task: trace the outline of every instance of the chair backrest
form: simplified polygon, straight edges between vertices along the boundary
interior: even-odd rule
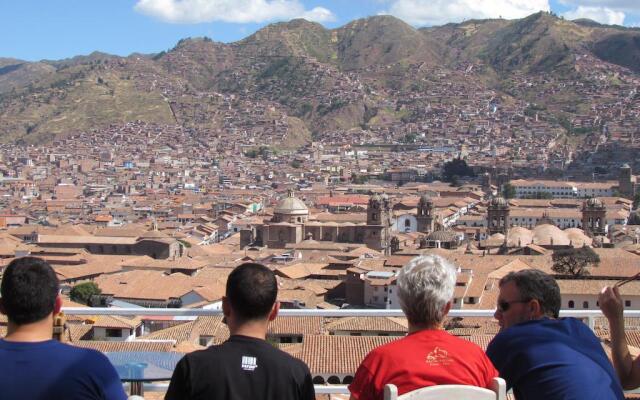
[[[471,400],[506,400],[506,382],[501,378],[493,378],[491,390],[474,386],[460,385],[442,385],[427,387],[415,390],[411,392],[398,396],[398,391],[396,386],[392,384],[385,385],[384,394],[384,400],[448,400],[452,399]]]

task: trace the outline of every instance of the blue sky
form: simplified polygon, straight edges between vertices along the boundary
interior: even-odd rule
[[[4,0],[0,4],[0,56],[32,61],[43,59],[60,59],[98,51],[125,56],[134,52],[151,53],[169,49],[179,40],[186,37],[207,36],[217,41],[229,42],[241,39],[270,23],[302,17],[322,23],[326,28],[335,28],[355,19],[378,14],[394,15],[417,27],[462,21],[471,18],[518,18],[540,10],[551,10],[570,19],[586,17],[605,23],[613,23],[640,27],[640,0]]]

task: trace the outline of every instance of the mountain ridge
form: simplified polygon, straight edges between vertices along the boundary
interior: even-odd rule
[[[640,32],[581,21],[572,22],[542,12],[517,20],[488,19],[417,29],[392,16],[377,16],[356,20],[335,29],[328,29],[319,24],[300,19],[268,25],[243,39],[232,43],[220,43],[207,38],[184,38],[168,51],[151,55],[137,54],[121,57],[99,52],[62,60],[31,62],[0,58],[0,117],[7,123],[0,128],[3,141],[23,140],[30,142],[49,140],[72,131],[127,121],[133,118],[159,123],[175,123],[218,129],[223,127],[213,105],[207,106],[213,115],[196,117],[197,100],[202,93],[222,93],[271,104],[277,112],[300,121],[313,134],[339,129],[366,127],[369,121],[378,121],[373,110],[383,111],[385,121],[413,120],[406,111],[386,109],[379,94],[428,88],[435,70],[446,75],[475,64],[479,84],[500,92],[516,74],[582,78],[576,61],[582,54],[590,54],[607,63],[640,73]]]

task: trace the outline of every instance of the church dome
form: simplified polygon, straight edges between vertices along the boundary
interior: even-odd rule
[[[425,206],[429,205],[433,205],[433,202],[430,197],[425,194],[420,197],[419,204]]]
[[[604,208],[604,205],[601,200],[600,200],[596,198],[589,198],[589,199],[585,201],[584,206],[586,208],[596,209],[600,209]]]
[[[455,233],[451,231],[443,230],[436,230],[438,231],[431,232],[426,238],[426,240],[430,241],[451,242],[458,240],[458,235]]]
[[[273,213],[279,214],[290,215],[308,215],[309,211],[307,207],[303,201],[293,196],[293,192],[289,190],[287,197],[279,201]]]
[[[509,247],[525,246],[532,243],[533,238],[533,234],[531,230],[521,227],[513,227],[508,230],[508,234],[507,241]]]
[[[493,198],[490,203],[490,207],[493,208],[502,208],[500,209],[508,208],[508,202],[502,197],[498,196],[498,197]]]
[[[570,240],[566,233],[554,225],[544,224],[535,227],[533,231],[533,239],[535,240],[535,244],[542,245],[565,246],[570,244]]]
[[[564,232],[570,240],[573,247],[581,247],[585,244],[589,246],[592,244],[592,239],[586,235],[582,229],[576,228],[569,228],[564,230]]]

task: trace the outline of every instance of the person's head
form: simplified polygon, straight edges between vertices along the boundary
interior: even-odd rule
[[[442,257],[431,255],[415,257],[399,271],[396,281],[400,305],[410,324],[417,326],[435,327],[441,323],[451,307],[456,279],[457,268],[451,263]]]
[[[278,291],[276,278],[273,272],[263,265],[256,263],[244,263],[234,269],[228,277],[226,287],[225,306],[225,317],[231,311],[235,320],[241,322],[272,319],[276,317],[274,311]]]
[[[500,289],[495,316],[500,325],[501,329],[505,329],[516,324],[526,321],[540,319],[544,317],[558,318],[561,302],[560,289],[554,278],[540,270],[528,269],[507,274],[499,282]]]
[[[4,271],[0,288],[0,311],[7,315],[9,321],[17,325],[24,325],[34,323],[42,320],[53,314],[57,314],[60,310],[61,302],[59,296],[59,283],[56,275],[51,266],[45,261],[39,258],[31,257],[24,257],[13,260]]]

